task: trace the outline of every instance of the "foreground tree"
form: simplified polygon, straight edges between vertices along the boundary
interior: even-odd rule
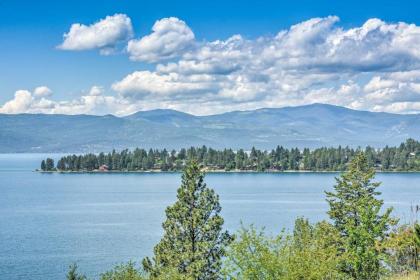
[[[166,209],[166,221],[163,223],[164,235],[160,242],[154,247],[154,256],[152,260],[148,258],[143,260],[143,266],[145,271],[150,274],[152,279],[161,278],[166,271],[175,271],[183,276],[187,279],[218,279],[221,268],[221,260],[225,253],[225,247],[232,241],[232,236],[226,231],[222,229],[224,221],[220,214],[221,208],[218,195],[213,190],[208,188],[204,182],[204,176],[195,160],[187,165],[182,176],[182,183],[177,193],[177,200],[174,205],[170,206]]]
[[[66,277],[67,280],[86,280],[86,279],[85,275],[81,274],[80,275],[77,271],[77,264],[73,264],[69,266],[69,270]]]
[[[134,262],[130,262],[126,264],[121,264],[116,266],[111,270],[104,273],[100,275],[100,280],[143,280],[147,279],[143,277],[140,269],[136,268]]]
[[[394,221],[390,218],[391,208],[382,211],[383,201],[376,197],[381,194],[376,190],[380,183],[371,181],[375,175],[374,169],[369,167],[367,159],[363,153],[358,153],[350,163],[347,171],[338,178],[333,192],[327,192],[327,198],[330,208],[328,214],[333,221],[335,226],[340,233],[343,240],[341,247],[342,254],[345,256],[342,266],[343,271],[347,273],[352,279],[364,279],[369,280],[380,279],[382,267],[381,265],[385,255],[378,245],[385,238],[390,226]]]

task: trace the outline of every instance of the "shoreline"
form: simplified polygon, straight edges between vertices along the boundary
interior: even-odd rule
[[[182,173],[182,170],[176,171],[149,170],[135,170],[133,171],[119,170],[99,171],[101,170],[83,171],[84,170],[76,171],[59,171],[55,170],[51,171],[44,171],[37,169],[32,172],[47,173],[72,174],[125,174],[136,173],[143,174],[141,173],[150,174],[157,174],[161,173],[165,174],[176,173]],[[298,170],[287,170],[283,171],[269,170],[265,171],[243,170],[233,170],[229,171],[223,170],[204,170],[204,173],[208,174],[211,173],[229,173],[233,174],[237,173],[248,174],[263,173],[270,174],[293,173],[328,173],[340,173],[344,172],[343,170],[335,171],[331,170],[327,171]],[[390,170],[386,171],[382,170],[375,170],[376,173],[420,173],[420,171],[404,171]]]

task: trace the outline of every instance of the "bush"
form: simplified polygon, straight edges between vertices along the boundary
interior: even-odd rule
[[[344,275],[340,272],[340,258],[337,250],[340,239],[338,233],[334,227],[326,222],[321,222],[315,225],[311,225],[307,220],[301,218],[296,220],[293,234],[286,234],[284,231],[276,237],[267,237],[263,231],[258,231],[253,227],[240,229],[238,238],[230,247],[224,269],[224,275],[230,279],[256,279],[279,280],[306,279],[319,280],[336,279],[345,279]]]
[[[420,235],[420,226],[417,224],[413,225],[403,225],[398,227],[392,232],[383,245],[385,251],[387,252],[388,256],[387,262],[390,267],[394,273],[405,274],[410,272],[419,270],[420,249],[420,245],[417,241]]]

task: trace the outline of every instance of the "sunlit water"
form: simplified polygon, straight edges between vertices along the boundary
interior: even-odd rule
[[[77,262],[81,270],[91,277],[97,277],[100,273],[118,263],[131,260],[138,261],[143,257],[151,254],[153,246],[159,239],[162,233],[161,227],[165,208],[176,200],[176,189],[180,183],[180,173],[154,174],[42,174],[33,171],[45,155],[0,155],[0,279],[29,279],[33,280],[64,279],[68,265],[73,262]],[[295,218],[302,215],[313,221],[324,219],[327,208],[324,191],[330,189],[334,183],[334,173],[280,173],[274,174],[254,173],[250,174],[238,173],[221,174],[207,174],[206,181],[209,186],[214,188],[220,196],[226,228],[234,232],[243,224],[254,224],[260,227],[264,226],[269,233],[278,233],[283,227],[290,228]],[[381,192],[386,205],[395,207],[394,214],[406,223],[413,218],[410,209],[412,205],[420,204],[420,173],[388,173],[377,175],[377,180],[382,181]]]

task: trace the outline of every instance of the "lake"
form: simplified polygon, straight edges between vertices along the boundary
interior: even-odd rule
[[[80,174],[47,174],[32,172],[47,155],[33,154],[0,154],[0,279],[29,279],[33,280],[64,279],[69,263],[77,262],[81,270],[89,276],[94,277],[117,263],[133,260],[140,261],[144,256],[151,255],[153,246],[159,240],[162,233],[161,227],[165,208],[176,200],[176,190],[180,183],[180,173]],[[226,228],[233,232],[243,225],[253,224],[259,227],[265,226],[265,230],[270,233],[277,233],[283,228],[291,228],[296,217],[305,216],[314,222],[326,218],[327,205],[325,201],[324,191],[332,188],[336,173],[213,173],[206,176],[206,181],[220,196]],[[404,222],[412,221],[411,205],[420,204],[420,173],[382,173],[377,175],[377,180],[384,182],[380,188],[385,204],[395,208],[394,214]]]

